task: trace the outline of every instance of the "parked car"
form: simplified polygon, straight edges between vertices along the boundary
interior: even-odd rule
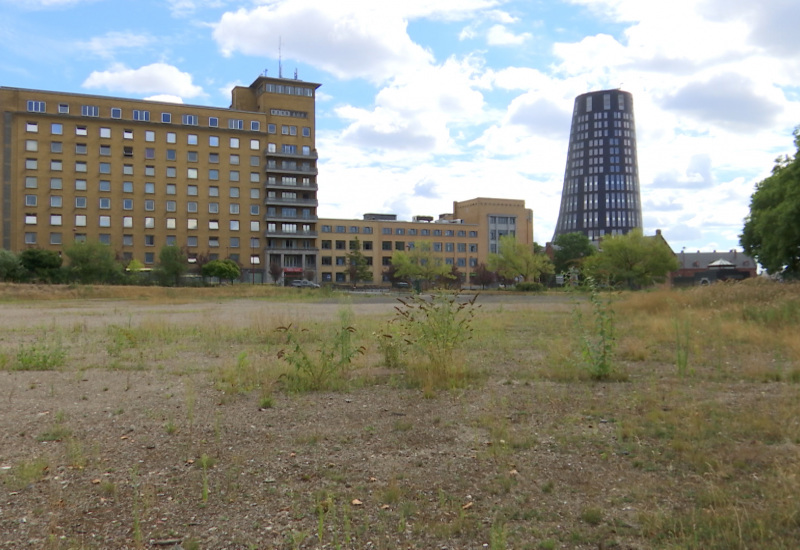
[[[308,280],[295,280],[291,282],[291,287],[304,288],[319,288],[320,285]]]

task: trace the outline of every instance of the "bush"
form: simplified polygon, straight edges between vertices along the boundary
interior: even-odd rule
[[[528,292],[542,292],[545,290],[545,286],[543,284],[536,282],[522,282],[515,285],[515,290],[519,291]]]

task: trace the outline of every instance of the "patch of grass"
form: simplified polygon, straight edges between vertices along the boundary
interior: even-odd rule
[[[593,507],[584,508],[581,512],[580,517],[582,521],[592,526],[596,526],[602,523],[604,515],[602,510],[599,508]]]
[[[12,365],[12,370],[38,371],[57,370],[64,366],[67,354],[59,336],[53,340],[47,339],[39,339],[29,344],[23,344],[19,346],[15,361]]]
[[[23,489],[34,483],[41,481],[45,478],[49,469],[49,463],[47,459],[39,457],[31,460],[20,462],[13,467],[9,473],[0,478],[9,489],[14,491],[18,491]]]

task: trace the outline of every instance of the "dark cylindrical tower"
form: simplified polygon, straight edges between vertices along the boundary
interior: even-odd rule
[[[630,93],[615,89],[585,93],[575,99],[559,217],[553,239],[562,234],[577,232],[583,233],[596,242],[604,235],[624,234],[635,228],[642,228],[642,216],[638,172],[633,100]]]

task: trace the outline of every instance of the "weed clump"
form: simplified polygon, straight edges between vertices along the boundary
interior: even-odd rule
[[[419,296],[398,299],[401,305],[396,307],[396,320],[400,328],[401,335],[414,360],[409,362],[406,369],[409,382],[413,385],[422,387],[426,394],[431,392],[435,389],[462,386],[466,380],[468,372],[464,360],[459,355],[464,343],[472,338],[472,322],[479,307],[475,305],[477,295],[466,301],[461,300],[458,293],[444,293],[427,297]]]

